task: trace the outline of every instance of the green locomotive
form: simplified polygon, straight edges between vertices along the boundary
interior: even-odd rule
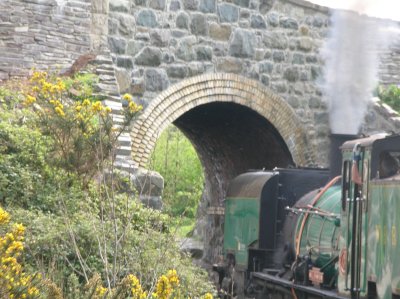
[[[221,296],[245,298],[380,298],[385,299],[400,298],[400,176],[398,172],[400,153],[400,136],[380,134],[347,141],[341,145],[342,159],[339,176],[335,176],[322,169],[276,169],[272,171],[249,172],[236,177],[230,184],[225,202],[224,263],[214,267],[220,275]]]

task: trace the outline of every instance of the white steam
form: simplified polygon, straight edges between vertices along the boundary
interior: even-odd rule
[[[332,25],[329,39],[321,50],[321,54],[325,62],[324,75],[324,81],[321,86],[324,96],[328,103],[330,115],[330,125],[333,133],[342,134],[357,134],[363,121],[368,104],[377,85],[378,79],[379,55],[388,45],[389,37],[388,23],[381,20],[367,17],[354,12],[346,11],[334,11],[332,17]],[[353,9],[366,13],[376,1],[360,0],[354,2]]]

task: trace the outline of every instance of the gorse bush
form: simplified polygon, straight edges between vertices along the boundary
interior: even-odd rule
[[[43,134],[49,136],[53,141],[52,162],[69,172],[74,172],[87,184],[94,175],[96,173],[103,168],[101,163],[110,156],[112,150],[118,136],[117,132],[113,130],[113,124],[110,115],[111,109],[102,105],[101,102],[88,99],[80,100],[73,102],[67,97],[66,86],[61,79],[50,76],[45,72],[35,72],[30,80],[30,84],[25,91],[26,97],[24,103],[27,106],[37,104],[34,110],[38,118],[38,122]],[[129,123],[142,108],[131,100],[126,113],[126,123]]]
[[[93,97],[89,97],[91,83],[79,84],[79,76],[73,79],[61,79],[43,72],[35,72],[32,77],[21,86],[22,93],[11,92],[0,87],[0,202],[11,211],[14,219],[26,227],[24,244],[25,252],[19,256],[27,273],[40,273],[43,277],[37,287],[43,298],[137,298],[141,297],[152,298],[200,298],[208,292],[213,292],[213,287],[208,281],[205,271],[193,265],[189,256],[180,252],[171,225],[173,221],[170,217],[160,212],[145,208],[138,202],[133,193],[124,193],[119,190],[118,176],[112,162],[118,136],[138,114],[142,108],[134,102],[130,95],[123,95],[126,104],[123,110],[125,121],[117,130],[113,124],[110,110]],[[167,283],[163,275],[169,279],[168,273],[173,268],[179,276],[179,287],[172,288],[172,282]],[[142,291],[139,297],[132,290],[139,290],[138,285]],[[80,92],[80,86],[87,90]]]

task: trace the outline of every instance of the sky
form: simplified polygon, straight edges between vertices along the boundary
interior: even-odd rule
[[[400,0],[306,0],[317,4],[334,8],[348,9],[355,10],[368,15],[381,18],[386,18],[395,20],[400,21]]]

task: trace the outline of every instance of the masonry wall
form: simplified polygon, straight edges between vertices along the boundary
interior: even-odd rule
[[[70,66],[77,57],[90,51],[98,51],[102,40],[107,33],[107,20],[108,2],[93,0],[0,0],[0,80],[15,76],[26,76],[33,67],[40,68],[50,68],[55,70]]]

